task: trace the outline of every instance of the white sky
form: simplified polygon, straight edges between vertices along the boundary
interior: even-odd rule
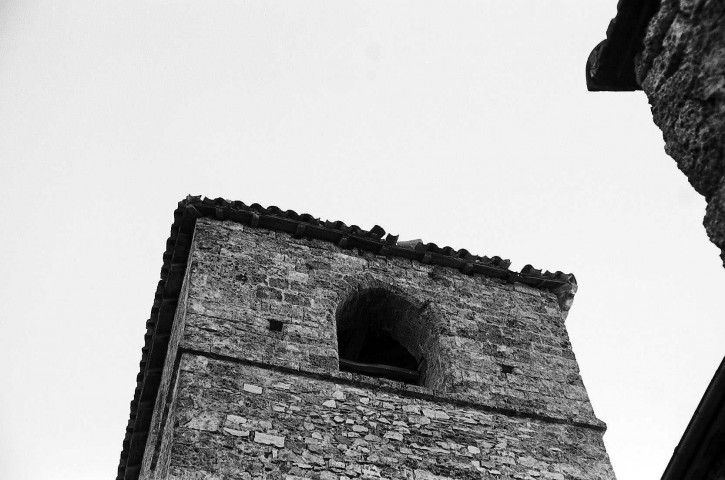
[[[480,1],[116,1],[28,2],[0,1],[0,188],[2,227],[0,294],[0,478],[13,480],[115,478],[147,320],[176,202],[189,193],[278,206],[368,228],[379,223],[391,233],[512,259],[515,270],[527,265],[575,273],[581,287],[566,323],[596,414],[610,426],[604,440],[619,480],[658,479],[723,355],[725,271],[701,224],[705,204],[666,155],[643,93],[587,93],[583,69],[590,50],[603,38],[616,0]]]

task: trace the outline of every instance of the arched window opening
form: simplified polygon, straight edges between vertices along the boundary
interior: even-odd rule
[[[411,304],[400,296],[381,288],[362,290],[352,295],[337,312],[337,331],[340,370],[412,384],[422,385],[424,381],[425,360],[416,345],[416,332],[410,331],[415,328],[410,321],[411,317],[417,314],[417,309]]]

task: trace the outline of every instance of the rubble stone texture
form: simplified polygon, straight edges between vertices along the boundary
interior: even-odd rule
[[[605,425],[594,416],[564,325],[564,316],[555,293],[480,275],[466,275],[454,269],[339,247],[332,243],[201,217],[197,222],[146,448],[140,479],[342,479],[365,478],[412,479],[615,479],[602,439]],[[403,326],[409,351],[427,360],[425,385],[414,385],[339,371],[336,324],[347,300],[368,289],[382,289],[404,300]]]
[[[654,120],[663,132],[667,153],[674,158],[695,189],[706,198],[708,203],[704,224],[711,241],[722,250],[721,258],[725,261],[725,3],[719,0],[663,0],[657,13],[651,21],[644,42],[644,48],[636,63],[637,77],[650,101]]]

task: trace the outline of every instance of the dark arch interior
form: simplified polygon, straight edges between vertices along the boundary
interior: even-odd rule
[[[401,297],[383,289],[369,289],[354,294],[347,300],[338,313],[337,323],[338,347],[341,370],[413,384],[422,384],[423,356],[418,359],[399,341],[400,331],[404,331],[400,324],[406,321],[406,316],[414,314],[416,308]]]

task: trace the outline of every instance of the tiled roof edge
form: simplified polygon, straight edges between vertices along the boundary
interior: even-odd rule
[[[705,475],[702,471],[695,474],[690,470],[694,467],[704,468],[711,462],[718,458],[720,451],[713,449],[707,449],[708,444],[712,445],[717,438],[717,432],[721,432],[725,426],[724,408],[725,404],[725,359],[723,359],[707,388],[675,450],[660,480],[678,480],[686,478],[699,478],[700,474]]]
[[[233,221],[255,227],[287,232],[297,237],[305,237],[328,241],[338,244],[342,248],[356,248],[388,256],[396,256],[420,261],[427,264],[434,264],[457,268],[467,274],[477,273],[514,282],[520,282],[536,288],[554,290],[562,287],[576,285],[576,280],[573,274],[566,274],[559,271],[553,272],[539,270],[527,264],[519,273],[508,269],[511,262],[498,256],[491,257],[474,255],[465,249],[454,249],[450,247],[440,247],[434,243],[398,244],[398,236],[388,235],[382,227],[376,225],[370,230],[364,230],[356,225],[349,226],[340,221],[323,221],[309,214],[299,214],[292,210],[283,210],[275,206],[265,207],[255,203],[249,206],[239,201],[231,201],[220,198],[213,199],[190,196],[179,204],[180,208],[193,209],[196,216]]]
[[[642,89],[637,80],[635,70],[635,57],[642,50],[648,24],[656,12],[660,4],[660,0],[619,0],[617,7],[617,15],[611,20],[606,33],[606,39],[598,44],[592,51],[587,61],[586,68],[586,78],[588,91],[636,91]]]
[[[468,275],[476,273],[513,283],[517,282],[556,293],[562,310],[566,312],[570,307],[577,289],[577,282],[573,274],[543,272],[528,264],[519,272],[509,270],[510,261],[497,256],[492,257],[472,255],[465,249],[456,250],[450,247],[439,247],[433,243],[411,242],[398,243],[398,237],[388,234],[378,225],[367,231],[355,225],[349,226],[340,221],[333,222],[323,221],[308,214],[299,214],[291,210],[284,211],[274,206],[265,208],[256,203],[249,206],[239,201],[189,196],[178,203],[163,259],[163,264],[150,318],[146,323],[147,328],[139,372],[118,470],[117,480],[136,480],[139,475],[164,360],[177,300],[182,286],[194,226],[197,218],[208,217],[223,221],[232,221],[254,227],[289,233],[298,238],[304,237],[333,242],[342,248],[356,248],[382,255],[406,258],[424,263],[455,268]]]

